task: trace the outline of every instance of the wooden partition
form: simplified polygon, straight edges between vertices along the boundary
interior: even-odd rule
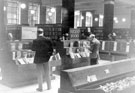
[[[125,60],[115,61],[115,62],[102,65],[88,66],[77,68],[65,70],[61,72],[61,77],[59,93],[126,93],[128,89],[130,93],[134,93],[135,88],[135,84],[130,84],[130,82],[135,82],[135,80],[133,79],[135,76],[135,59],[127,59]],[[110,88],[114,86],[110,84],[115,84],[118,86],[114,88],[112,88],[109,92],[105,92],[105,90],[100,86],[110,86],[105,88],[111,89]],[[126,84],[129,83],[129,86],[125,87],[124,85],[125,83],[123,83],[123,85],[119,86],[121,85],[117,82],[125,81],[126,83]],[[118,91],[119,87],[122,87],[122,90]]]
[[[101,41],[100,53],[101,59],[113,61],[124,59],[126,59],[131,57],[135,57],[133,51],[135,51],[135,46],[134,42],[119,41]]]

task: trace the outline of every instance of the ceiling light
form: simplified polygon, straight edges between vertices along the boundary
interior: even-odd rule
[[[35,11],[33,10],[29,11],[32,13],[30,14],[35,14]]]
[[[84,18],[84,16],[81,16],[82,21]]]
[[[52,16],[52,13],[50,12],[47,14],[50,16]]]
[[[115,20],[115,23],[119,23],[119,21],[117,20]]]
[[[114,21],[119,19],[116,17],[113,18]]]
[[[95,18],[95,21],[98,21],[98,18]]]
[[[99,15],[99,16],[102,20],[104,17],[103,15]]]
[[[23,3],[19,6],[23,9],[27,8],[26,7],[26,4],[24,3]]]
[[[51,12],[55,12],[55,8],[51,8]]]
[[[6,11],[6,6],[4,6],[3,10]]]
[[[122,18],[122,22],[126,22],[126,18]]]

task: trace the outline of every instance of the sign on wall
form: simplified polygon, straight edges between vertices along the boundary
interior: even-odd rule
[[[22,28],[22,32],[21,39],[29,39],[27,40],[32,39],[36,39],[37,37],[37,27],[29,27],[25,26],[23,27]]]

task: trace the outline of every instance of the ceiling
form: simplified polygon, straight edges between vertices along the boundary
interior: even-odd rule
[[[98,14],[99,13],[103,13],[104,7],[104,0],[75,0],[75,9],[78,10],[96,10]],[[114,10],[119,13],[120,12],[122,12],[120,9],[123,9],[123,13],[124,12],[127,10],[131,9],[131,7],[132,9],[134,5],[135,7],[135,0],[115,0],[115,6],[114,4],[115,9]],[[62,4],[62,0],[42,0],[42,4],[44,5],[55,6],[61,6]]]

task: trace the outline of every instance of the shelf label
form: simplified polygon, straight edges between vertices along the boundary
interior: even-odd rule
[[[106,69],[104,70],[106,74],[109,74],[110,73],[109,69]]]
[[[97,79],[96,75],[90,75],[92,76],[87,76],[87,80],[88,82],[92,82],[97,81]]]

